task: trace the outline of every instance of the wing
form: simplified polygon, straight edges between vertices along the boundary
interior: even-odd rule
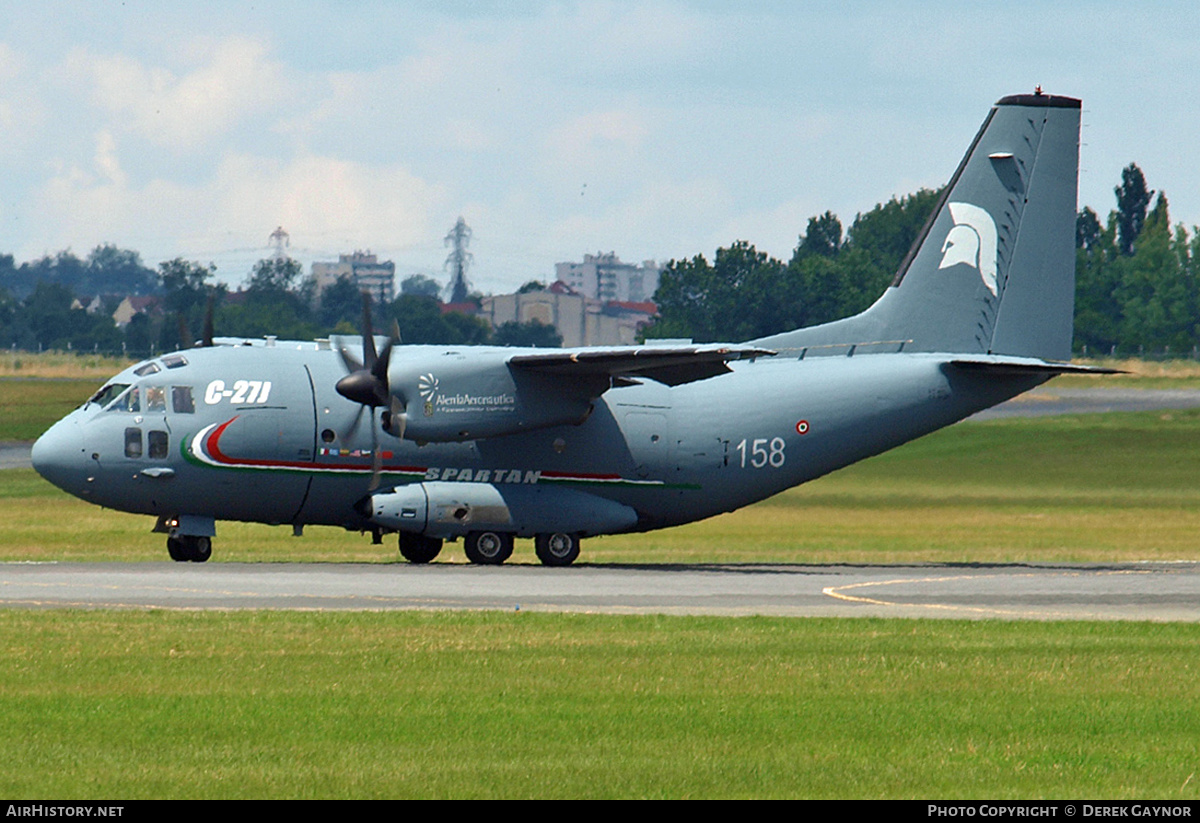
[[[672,386],[709,378],[729,372],[728,361],[775,355],[775,351],[749,346],[722,344],[700,345],[625,347],[603,347],[553,351],[514,355],[507,361],[513,369],[575,377],[611,377],[616,385],[629,385],[639,376]]]

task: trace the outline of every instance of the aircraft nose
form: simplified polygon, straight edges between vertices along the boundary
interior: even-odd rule
[[[78,492],[86,473],[85,450],[79,436],[79,426],[77,421],[67,418],[55,424],[34,443],[31,455],[33,467],[41,476],[54,485],[67,491]]]

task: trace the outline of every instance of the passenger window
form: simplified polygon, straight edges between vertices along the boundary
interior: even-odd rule
[[[195,405],[191,386],[172,386],[172,407],[175,413],[180,413],[191,414],[195,412]]]
[[[139,458],[143,455],[142,440],[142,433],[140,428],[125,428],[125,456],[131,458]]]
[[[145,396],[147,412],[162,412],[166,410],[166,399],[165,388],[160,386],[151,386],[146,388]]]
[[[167,457],[169,450],[169,437],[167,432],[152,430],[148,434],[148,455],[150,459],[163,459]]]

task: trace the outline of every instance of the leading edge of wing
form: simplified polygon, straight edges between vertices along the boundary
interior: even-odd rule
[[[673,386],[708,378],[730,372],[727,362],[777,354],[771,350],[748,346],[725,344],[690,346],[602,347],[514,355],[507,362],[516,368],[550,374],[583,377],[608,376],[616,379],[642,377]]]

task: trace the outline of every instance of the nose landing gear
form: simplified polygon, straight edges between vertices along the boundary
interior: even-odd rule
[[[168,553],[172,560],[179,562],[192,562],[203,563],[211,557],[212,549],[211,538],[204,536],[180,535],[167,538],[167,545]]]
[[[212,555],[212,537],[215,533],[215,520],[208,516],[193,515],[159,516],[152,531],[167,534],[167,550],[171,559],[177,562],[206,562]]]

